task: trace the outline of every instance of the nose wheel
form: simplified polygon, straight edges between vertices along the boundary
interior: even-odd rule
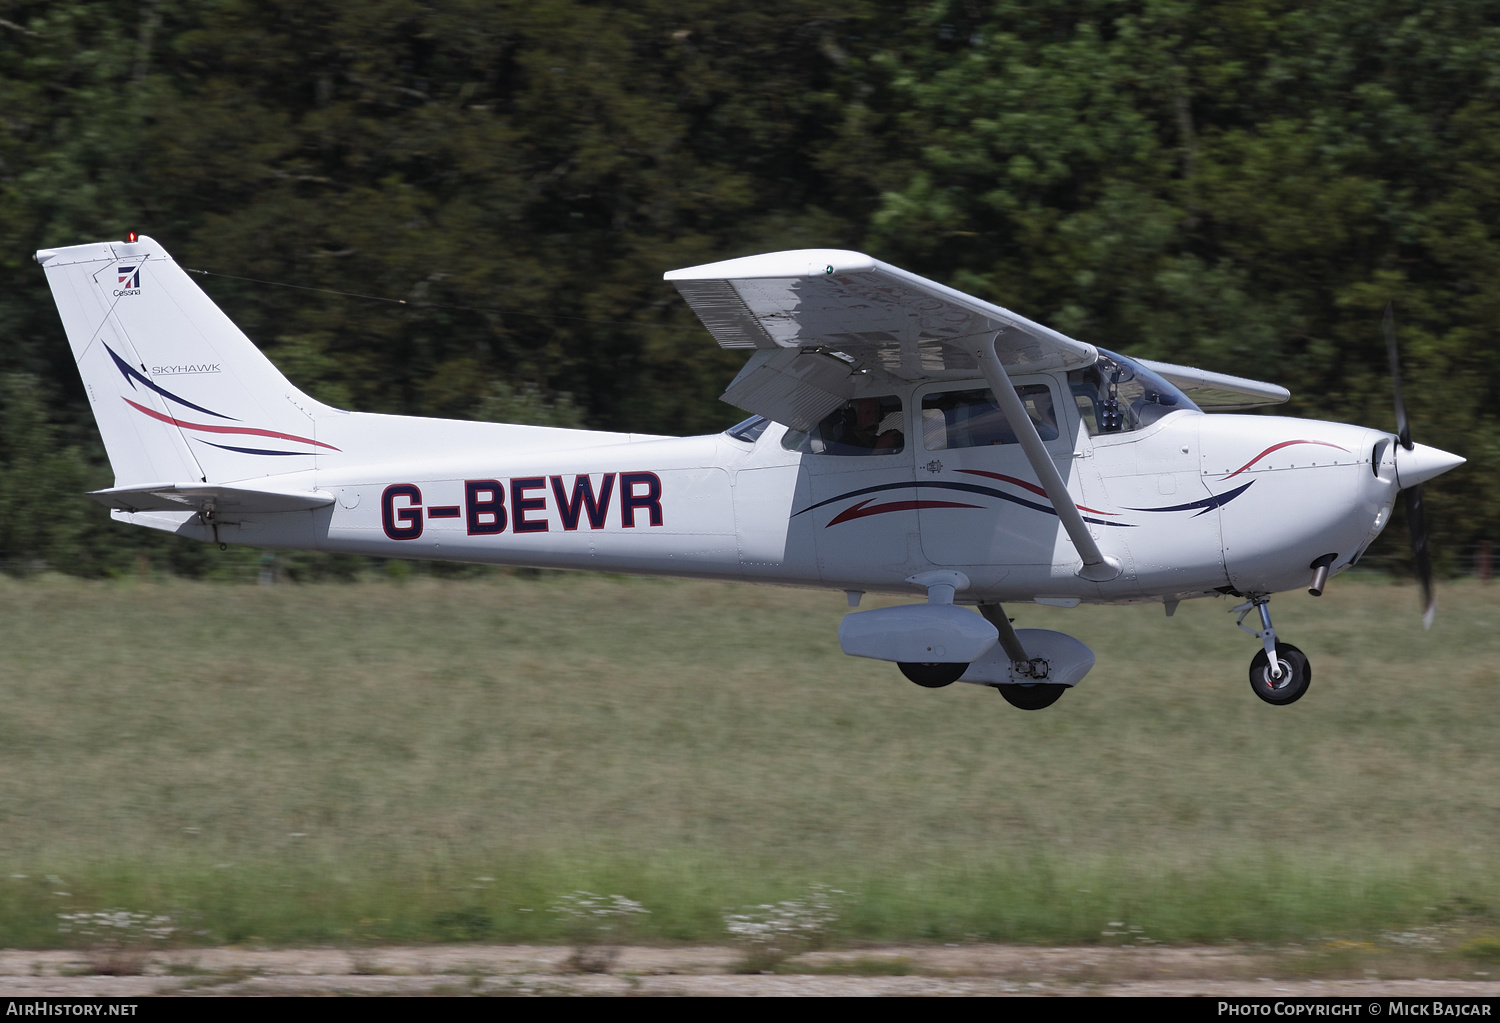
[[[1260,699],[1274,705],[1287,705],[1295,702],[1305,694],[1310,683],[1311,673],[1310,662],[1304,653],[1293,645],[1279,641],[1270,619],[1268,595],[1252,595],[1249,601],[1231,610],[1239,613],[1238,627],[1261,640],[1263,648],[1252,660],[1249,672],[1251,688]],[[1242,623],[1252,610],[1258,612],[1263,627],[1257,631],[1246,626]]]
[[[1305,694],[1310,683],[1311,672],[1309,660],[1300,649],[1288,643],[1276,642],[1275,647],[1280,670],[1280,676],[1273,674],[1267,652],[1263,650],[1257,653],[1251,663],[1249,674],[1251,688],[1260,699],[1274,705],[1287,705],[1295,702]]]

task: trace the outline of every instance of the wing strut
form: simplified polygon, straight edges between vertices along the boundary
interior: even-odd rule
[[[995,626],[999,635],[999,642],[1013,663],[1029,663],[1030,659],[1002,605],[997,603],[984,603],[978,605],[977,609],[985,619]]]
[[[1001,409],[1015,432],[1024,452],[1082,560],[1082,566],[1075,574],[1090,582],[1105,582],[1116,578],[1123,569],[1120,560],[1102,553],[1090,532],[1024,407],[995,349],[997,334],[973,347],[977,361]]]

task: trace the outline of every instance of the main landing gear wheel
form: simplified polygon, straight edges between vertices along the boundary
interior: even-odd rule
[[[1019,709],[1028,710],[1044,709],[1057,701],[1069,687],[1061,684],[1041,683],[1032,684],[1002,684],[994,687],[1008,703]]]
[[[898,667],[905,676],[914,683],[925,688],[940,688],[951,684],[959,679],[969,667],[969,663],[944,663],[898,662]]]
[[[1257,653],[1252,661],[1249,672],[1250,683],[1255,694],[1265,702],[1276,705],[1287,705],[1295,702],[1303,696],[1309,687],[1311,674],[1310,662],[1301,650],[1290,644],[1277,641],[1276,646],[1277,655],[1282,667],[1282,675],[1279,679],[1271,676],[1268,654],[1263,650]]]

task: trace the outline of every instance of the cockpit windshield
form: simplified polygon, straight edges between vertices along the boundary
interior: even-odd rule
[[[1134,360],[1099,348],[1099,357],[1094,365],[1068,374],[1071,392],[1090,435],[1115,434],[1134,431],[1150,425],[1169,413],[1183,409],[1198,411],[1197,407],[1180,389]]]

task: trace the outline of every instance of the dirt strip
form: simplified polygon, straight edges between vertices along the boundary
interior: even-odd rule
[[[973,944],[957,946],[883,946],[800,955],[782,967],[806,972],[750,975],[736,973],[741,951],[722,947],[628,947],[617,951],[606,972],[578,972],[573,949],[541,946],[447,946],[280,950],[221,948],[157,951],[0,951],[0,997],[135,997],[169,995],[543,995],[800,996],[1146,995],[1288,997],[1500,997],[1500,971],[1449,965],[1440,976],[1381,977],[1366,964],[1353,970],[1362,976],[1310,976],[1316,964],[1299,960],[1297,950],[1265,952],[1217,948],[1047,948]]]

